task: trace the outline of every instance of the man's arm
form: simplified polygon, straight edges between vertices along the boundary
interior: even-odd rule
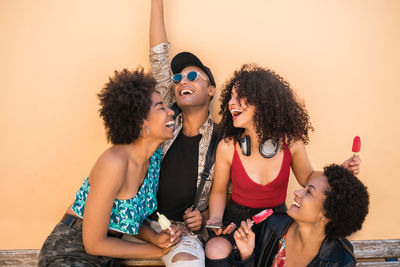
[[[153,47],[161,43],[167,43],[168,41],[164,23],[163,6],[163,1],[161,0],[152,0],[151,3],[151,9],[150,28],[150,32],[149,36],[150,40],[150,47]]]
[[[153,76],[157,82],[156,89],[161,95],[168,106],[172,105],[176,101],[175,96],[173,90],[173,85],[171,79],[171,70],[170,70],[168,53],[170,48],[168,41],[164,23],[163,8],[163,0],[151,0],[151,5],[150,28],[149,32],[150,48],[150,54],[149,59],[152,72]]]

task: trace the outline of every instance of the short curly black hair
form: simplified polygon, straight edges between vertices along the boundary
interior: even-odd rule
[[[345,237],[360,229],[369,210],[369,195],[367,189],[361,181],[348,170],[342,166],[332,164],[324,168],[324,174],[327,178],[328,186],[326,193],[326,198],[323,205],[325,212],[325,216],[328,220],[325,230],[326,236],[330,238]]]
[[[253,118],[260,144],[272,137],[283,149],[285,137],[289,146],[298,140],[302,140],[303,143],[308,144],[309,140],[308,132],[314,130],[310,121],[309,116],[303,104],[298,102],[288,82],[272,71],[261,67],[255,64],[245,64],[239,70],[235,71],[233,76],[225,85],[220,97],[221,105],[221,109],[219,113],[222,117],[220,122],[223,138],[230,139],[235,138],[241,134],[242,129],[233,127],[232,115],[229,110],[229,103],[233,86],[235,86],[239,99],[244,99],[247,104],[256,106],[255,113]]]
[[[143,68],[139,67],[132,71],[125,69],[119,72],[115,70],[114,76],[109,78],[109,81],[100,92],[98,96],[101,108],[99,110],[100,115],[103,119],[106,131],[107,140],[113,144],[129,144],[138,138],[144,120],[148,115],[151,105],[151,96],[155,89],[156,82],[150,74],[145,72]]]

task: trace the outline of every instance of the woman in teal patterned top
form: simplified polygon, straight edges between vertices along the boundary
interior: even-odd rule
[[[64,217],[56,226],[43,245],[39,257],[39,266],[58,266],[63,264],[81,266],[111,266],[118,263],[116,258],[153,257],[160,256],[168,252],[170,246],[179,241],[180,232],[176,230],[172,232],[166,231],[157,234],[149,227],[142,224],[144,219],[157,209],[156,197],[162,151],[156,148],[164,141],[173,137],[173,128],[172,111],[164,105],[162,98],[159,93],[155,91],[155,82],[153,78],[140,68],[132,72],[125,70],[116,72],[98,95],[101,107],[100,115],[104,121],[108,141],[113,145],[100,155],[90,173],[77,193],[74,203],[68,208]],[[140,244],[120,239],[121,233],[136,234],[140,238],[152,242]]]

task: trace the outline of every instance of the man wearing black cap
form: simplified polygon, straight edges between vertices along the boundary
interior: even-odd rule
[[[216,90],[214,78],[209,68],[204,65],[193,53],[183,52],[176,55],[169,66],[168,52],[170,48],[166,34],[163,16],[163,0],[151,0],[150,38],[150,63],[154,77],[157,81],[156,89],[162,96],[166,104],[178,106],[181,112],[175,119],[175,125],[174,138],[164,143],[163,148],[164,155],[161,166],[159,189],[157,198],[158,202],[158,211],[176,223],[182,222],[182,227],[187,227],[187,231],[198,234],[200,230],[204,230],[203,225],[207,218],[208,199],[214,177],[214,165],[212,166],[204,183],[201,182],[207,156],[208,148],[216,125],[212,120],[209,111],[209,104]],[[188,235],[182,236],[179,244],[162,258],[166,266],[204,266],[204,252],[202,244],[196,236],[188,233]]]

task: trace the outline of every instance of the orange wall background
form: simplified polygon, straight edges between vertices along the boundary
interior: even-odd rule
[[[171,56],[186,49],[194,52],[213,70],[219,92],[225,80],[242,64],[253,62],[271,68],[288,80],[301,99],[305,101],[315,128],[308,150],[314,167],[318,169],[329,163],[340,163],[351,155],[352,138],[357,134],[362,138],[362,172],[360,177],[369,188],[371,200],[370,212],[362,230],[354,235],[350,239],[371,239],[400,238],[399,187],[398,157],[400,78],[400,0],[338,0],[324,1],[312,0],[290,1],[253,0],[249,1],[229,0],[212,1],[165,0],[165,14],[168,36],[172,44]],[[96,95],[114,71],[141,65],[148,68],[148,34],[150,2],[141,0],[92,0],[84,1],[24,0],[14,1],[0,0],[0,126],[0,208],[0,249],[40,248],[44,240],[61,217],[100,153],[107,147],[102,121],[98,117],[98,102]],[[288,194],[288,202],[292,201],[293,192],[298,186],[292,176]],[[213,101],[212,111],[215,116],[219,109],[218,101]]]

